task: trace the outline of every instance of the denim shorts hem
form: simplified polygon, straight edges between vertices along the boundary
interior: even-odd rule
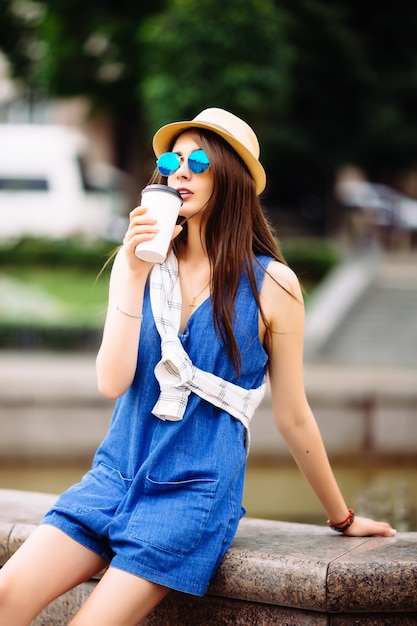
[[[72,522],[68,522],[58,513],[54,512],[50,512],[42,519],[39,525],[50,525],[60,530],[76,542],[90,550],[99,556],[110,562],[112,558],[113,554],[105,549],[103,547],[100,543],[95,541],[82,532],[80,528],[76,526]]]
[[[206,584],[196,584],[195,580],[191,580],[183,579],[161,572],[139,562],[127,559],[120,555],[116,555],[111,562],[110,567],[124,571],[149,581],[169,588],[173,590],[201,597],[205,595],[209,582]]]

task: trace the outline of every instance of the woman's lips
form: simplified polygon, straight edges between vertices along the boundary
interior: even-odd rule
[[[189,189],[185,188],[178,188],[177,190],[180,194],[183,199],[184,199],[191,196],[192,194],[192,193]]]

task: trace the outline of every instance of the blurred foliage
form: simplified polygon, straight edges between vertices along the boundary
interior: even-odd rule
[[[417,105],[417,5],[396,5],[381,2],[377,7],[355,0],[336,0],[330,3],[324,1],[280,0],[292,16],[287,36],[296,50],[292,65],[290,105],[283,114],[278,110],[265,143],[267,163],[275,158],[277,175],[272,177],[270,194],[279,193],[289,201],[315,191],[329,190],[334,170],[340,165],[350,162],[362,166],[372,179],[395,185],[396,174],[416,164],[417,126],[414,113]]]
[[[21,77],[23,64],[21,58],[25,59],[25,80],[35,95],[67,96],[86,95],[99,107],[113,112],[125,110],[126,102],[135,101],[136,108],[141,105],[133,96],[142,79],[143,65],[137,38],[137,31],[140,24],[149,15],[162,8],[163,2],[159,0],[125,0],[120,4],[107,0],[40,0],[0,0],[0,48],[9,56],[17,76]]]
[[[99,274],[115,250],[114,244],[103,240],[88,243],[83,241],[74,239],[62,240],[47,240],[35,238],[26,238],[14,243],[0,243],[0,271],[7,273],[12,269],[23,268],[23,272],[34,271],[41,267],[51,268],[58,272],[69,268],[81,270],[85,269],[90,274]],[[279,242],[287,262],[301,278],[306,278],[310,283],[317,284],[333,266],[340,261],[340,254],[337,247],[330,241],[325,241],[318,239],[290,239]]]
[[[23,293],[25,307],[17,306],[13,314],[6,315],[4,307],[0,318],[0,349],[98,350],[107,304],[110,267],[103,267],[113,251],[113,245],[103,241],[91,243],[73,240],[54,241],[28,238],[14,244],[1,244],[0,249],[0,280],[15,281],[20,287],[27,286]],[[286,260],[299,277],[308,296],[314,288],[339,261],[340,257],[336,247],[329,241],[312,240],[286,240],[281,243]],[[30,306],[30,298],[38,298],[40,294],[59,306],[57,315],[51,317],[48,305],[43,304],[41,308],[45,315],[41,316],[38,308],[35,316]]]
[[[97,350],[100,342],[107,303],[110,268],[104,267],[113,250],[114,244],[105,241],[89,242],[70,240],[55,241],[32,238],[27,238],[15,243],[2,243],[0,247],[0,281],[8,292],[0,312],[0,349]]]
[[[135,152],[141,151],[142,164],[149,158],[151,136],[157,127],[171,120],[189,118],[207,106],[226,106],[255,126],[262,146],[262,160],[268,172],[267,201],[284,205],[310,203],[318,197],[326,203],[335,168],[350,161],[365,168],[373,179],[394,185],[398,173],[416,164],[417,128],[415,114],[417,100],[417,4],[380,3],[377,7],[355,0],[222,0],[126,0],[122,3],[99,0],[0,0],[0,46],[10,59],[15,75],[25,80],[34,97],[87,95],[97,110],[107,111],[114,120],[118,165],[128,170]]]
[[[230,0],[221,4],[215,0],[201,0],[197,3],[190,0],[172,0],[163,13],[154,15],[142,24],[139,34],[143,49],[146,70],[140,93],[145,103],[150,126],[155,128],[174,119],[191,119],[200,110],[208,106],[220,106],[234,111],[252,122],[258,131],[262,128],[267,132],[267,121],[275,109],[286,110],[291,79],[290,71],[293,52],[286,36],[287,24],[291,16],[279,3],[272,0]]]
[[[89,266],[81,267],[62,265],[40,265],[36,264],[31,266],[15,265],[9,265],[5,271],[0,272],[0,283],[7,276],[7,283],[13,292],[13,285],[18,286],[18,292],[14,292],[14,301],[24,298],[23,306],[12,306],[12,313],[4,301],[0,313],[1,325],[9,326],[24,325],[28,326],[91,327],[102,329],[107,305],[110,272],[105,271],[99,276],[97,270]]]
[[[15,242],[0,242],[0,269],[4,271],[11,267],[35,268],[42,266],[60,268],[60,267],[86,269],[90,272],[99,273],[115,249],[115,243],[102,240],[95,242],[87,242],[75,239],[49,240],[28,237]]]
[[[13,325],[8,324],[4,325],[0,325],[0,349],[5,350],[23,350],[80,351],[91,351],[95,353],[98,351],[101,340],[101,330],[81,326],[79,327],[71,327],[67,325],[63,327],[50,326],[48,327],[19,324]]]
[[[342,256],[339,247],[329,240],[325,240],[311,239],[307,240],[301,239],[289,239],[281,242],[281,248],[287,263],[296,273],[302,283],[306,286],[316,286],[326,275],[326,274],[342,260]]]

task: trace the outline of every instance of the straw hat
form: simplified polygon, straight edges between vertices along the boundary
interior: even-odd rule
[[[233,114],[223,109],[217,108],[208,108],[201,112],[192,120],[167,124],[157,131],[153,139],[153,148],[157,157],[168,150],[174,139],[180,132],[190,128],[201,128],[210,130],[220,136],[235,149],[246,165],[255,183],[258,196],[264,189],[266,184],[266,177],[265,172],[259,160],[260,149],[256,135],[250,126],[245,122]]]

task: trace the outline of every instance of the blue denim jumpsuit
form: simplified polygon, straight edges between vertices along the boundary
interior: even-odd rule
[[[96,452],[91,470],[78,483],[62,494],[41,522],[56,526],[78,542],[109,560],[111,566],[176,590],[196,595],[204,595],[208,585],[235,535],[239,521],[245,512],[241,504],[247,453],[245,428],[240,421],[194,394],[190,395],[184,418],[180,421],[162,421],[151,413],[159,393],[159,387],[154,375],[154,367],[161,357],[160,338],[154,323],[148,290],[146,289],[136,375],[130,389],[117,400],[108,433]],[[259,340],[258,323],[259,312],[248,281],[245,275],[240,282],[235,306],[234,329],[242,357],[241,375],[238,379],[225,349],[214,331],[211,298],[206,299],[192,314],[183,333],[179,335],[184,348],[196,366],[248,389],[261,386],[266,371],[267,355]],[[265,273],[255,262],[254,266],[259,289]],[[258,256],[261,265],[266,268],[271,258]]]

